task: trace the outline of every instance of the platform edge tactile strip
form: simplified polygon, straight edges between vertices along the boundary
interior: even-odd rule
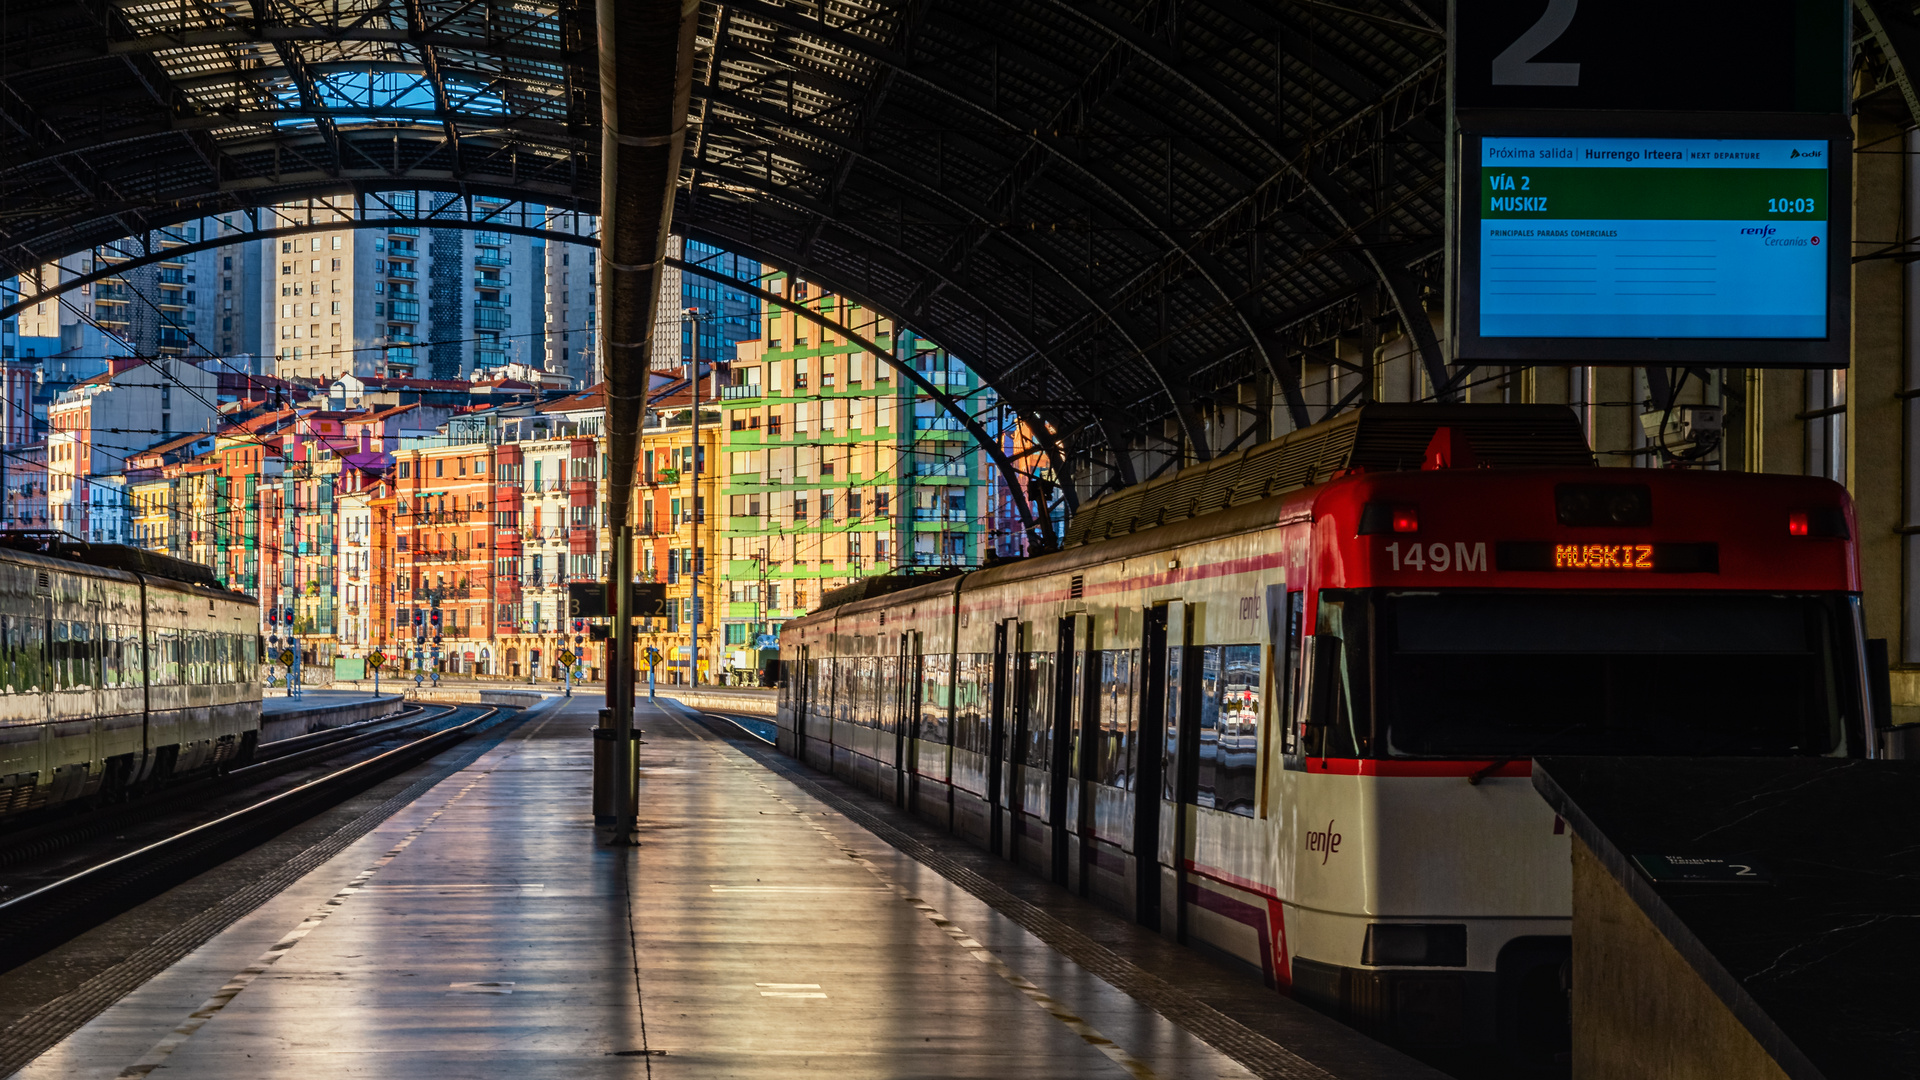
[[[433,770],[217,904],[196,915],[69,992],[33,1010],[0,1032],[0,1078],[13,1075],[126,996],[334,857],[453,774],[469,766],[529,717],[523,711],[485,729],[479,736],[449,750],[449,756],[424,763]]]
[[[880,817],[859,802],[819,782],[805,767],[772,749],[727,738],[731,746],[834,809],[891,846],[940,874],[1017,924],[1078,965],[1257,1074],[1272,1080],[1333,1080],[1334,1075],[1148,971],[1144,971],[1031,902],[1017,896]]]

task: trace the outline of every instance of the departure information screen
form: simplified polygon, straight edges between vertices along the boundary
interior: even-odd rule
[[[1828,271],[1829,143],[1824,140],[1758,140],[1490,137],[1480,140],[1479,334],[1487,338],[1690,338],[1817,339],[1827,337]]]

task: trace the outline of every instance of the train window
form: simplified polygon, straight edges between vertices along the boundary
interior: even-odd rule
[[[1273,680],[1278,700],[1271,703],[1275,715],[1280,718],[1278,727],[1283,731],[1282,752],[1288,754],[1298,753],[1296,730],[1292,721],[1294,703],[1299,690],[1302,633],[1304,610],[1304,592],[1299,589],[1286,593],[1286,608],[1282,667]]]
[[[1107,650],[1100,653],[1097,704],[1098,741],[1095,748],[1094,781],[1124,789],[1131,787],[1133,766],[1134,691],[1133,678],[1138,650]]]
[[[1821,597],[1724,593],[1529,593],[1390,594],[1381,601],[1384,653],[1381,680],[1388,746],[1394,754],[1475,759],[1548,753],[1614,755],[1845,756],[1862,752],[1852,615],[1840,600]]]
[[[990,750],[990,731],[986,709],[985,690],[991,679],[991,653],[963,654],[958,657],[959,668],[954,679],[953,734],[954,747],[985,755]]]
[[[1221,649],[1217,645],[1200,649],[1198,743],[1196,758],[1196,802],[1199,806],[1211,808],[1216,806],[1215,789],[1218,760],[1218,726]]]
[[[923,659],[921,699],[921,738],[926,741],[943,745],[950,742],[950,686],[949,675],[950,657],[944,652],[927,654]]]
[[[159,631],[160,659],[159,666],[163,676],[159,681],[165,685],[180,685],[182,681],[182,644],[179,630],[168,628]]]
[[[1026,696],[1024,707],[1026,730],[1026,744],[1024,748],[1024,765],[1034,769],[1046,769],[1050,764],[1053,734],[1052,709],[1055,657],[1053,652],[1035,652],[1026,653],[1026,675],[1021,684]]]
[[[1182,710],[1187,704],[1187,696],[1184,690],[1184,659],[1189,651],[1186,646],[1174,645],[1167,648],[1166,689],[1166,704],[1160,750],[1161,754],[1162,798],[1171,801],[1181,801],[1181,770],[1179,738]]]
[[[95,685],[94,654],[91,625],[85,621],[55,620],[54,627],[56,682],[60,689],[89,689]]]
[[[1199,648],[1199,734],[1195,773],[1195,800],[1198,805],[1244,816],[1254,816],[1256,807],[1256,784],[1259,758],[1258,737],[1262,712],[1261,645],[1230,645]],[[1175,685],[1177,676],[1170,671],[1169,686]]]
[[[4,671],[6,691],[16,693],[38,693],[48,688],[45,681],[45,620],[35,617],[11,615],[5,617],[0,630],[4,630]]]
[[[122,666],[120,651],[122,643],[122,628],[110,624],[101,626],[101,687],[114,690],[120,686]]]
[[[1335,651],[1331,670],[1337,673],[1331,693],[1323,696],[1315,692],[1316,701],[1325,701],[1328,715],[1309,716],[1301,751],[1308,756],[1344,758],[1364,756],[1371,743],[1371,675],[1368,664],[1367,631],[1368,606],[1363,594],[1347,590],[1321,590],[1316,615],[1316,650],[1322,642]]]
[[[1218,809],[1246,816],[1255,814],[1259,727],[1261,714],[1261,648],[1253,645],[1223,646],[1222,653],[1220,689],[1221,698],[1217,718],[1218,749],[1215,767],[1214,807]]]

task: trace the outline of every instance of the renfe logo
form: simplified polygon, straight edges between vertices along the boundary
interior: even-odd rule
[[[1307,832],[1306,837],[1306,849],[1311,852],[1322,852],[1322,864],[1325,865],[1331,854],[1336,853],[1341,842],[1342,834],[1333,831],[1333,821],[1330,820],[1325,830]]]

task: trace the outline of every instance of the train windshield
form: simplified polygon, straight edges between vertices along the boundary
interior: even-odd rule
[[[1844,756],[1860,754],[1859,699],[1852,612],[1842,597],[1732,593],[1565,593],[1517,592],[1388,594],[1380,598],[1376,639],[1385,747],[1388,755],[1449,758],[1551,754],[1724,756]]]

